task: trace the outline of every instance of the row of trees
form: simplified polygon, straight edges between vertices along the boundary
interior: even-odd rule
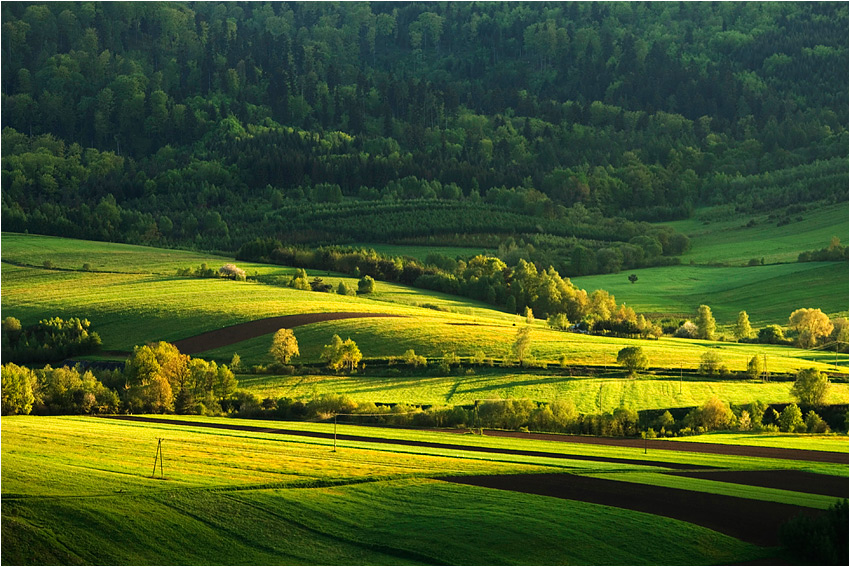
[[[55,361],[70,357],[97,352],[101,345],[101,340],[97,332],[91,330],[91,324],[87,319],[71,318],[66,320],[56,317],[41,320],[35,324],[24,327],[17,318],[9,316],[2,320],[2,360],[20,363]]]
[[[468,261],[429,256],[425,263],[411,257],[392,257],[361,249],[321,248],[314,250],[283,246],[271,239],[257,240],[242,247],[238,256],[242,259],[265,260],[283,264],[348,273],[362,278],[357,293],[364,293],[373,288],[375,278],[404,283],[422,288],[465,296],[499,306],[512,313],[524,313],[528,308],[544,317],[552,317],[550,327],[565,330],[573,323],[583,322],[583,328],[602,333],[623,336],[659,336],[662,330],[629,307],[616,304],[615,297],[602,289],[589,293],[578,288],[552,268],[542,270],[520,258],[513,268],[494,256],[477,255]],[[308,290],[307,276],[303,269],[290,281],[290,286]]]
[[[251,394],[241,394],[238,414],[245,417],[264,417],[301,420],[328,419],[338,414],[355,423],[375,423],[401,426],[506,429],[614,436],[683,436],[718,430],[769,431],[827,433],[832,428],[812,409],[804,417],[798,404],[788,404],[781,412],[759,401],[744,405],[732,407],[715,396],[676,419],[669,410],[639,412],[633,409],[621,407],[609,412],[581,414],[570,399],[541,403],[525,399],[481,400],[469,405],[425,408],[405,404],[379,405],[369,402],[358,402],[344,395],[326,394],[306,402],[286,397],[261,399]],[[844,422],[835,424],[838,429],[847,429],[846,417]]]
[[[42,414],[76,414],[128,412],[144,413],[219,414],[226,409],[238,385],[233,373],[227,366],[181,354],[175,346],[164,342],[135,347],[122,370],[98,370],[84,369],[80,366],[56,368],[46,366],[40,370],[34,370],[11,363],[2,366],[2,395],[4,415],[37,413]]]
[[[837,351],[848,352],[848,321],[846,317],[836,317],[831,319],[819,309],[808,308],[794,310],[789,317],[788,326],[790,330],[789,338],[786,338],[786,332],[778,325],[773,324],[767,325],[757,331],[752,328],[747,311],[739,312],[732,330],[734,337],[741,342],[755,342],[765,344],[795,345],[808,349],[819,347],[830,348]],[[681,338],[715,339],[717,325],[709,306],[701,305],[693,322],[686,320],[675,330],[674,335]]]

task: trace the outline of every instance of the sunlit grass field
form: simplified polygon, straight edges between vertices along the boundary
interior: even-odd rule
[[[458,371],[456,376],[393,376],[389,377],[316,375],[290,376],[239,375],[240,387],[263,398],[313,399],[324,394],[341,394],[361,402],[397,403],[435,405],[469,405],[478,400],[514,398],[538,401],[571,400],[580,413],[601,413],[623,407],[639,410],[699,406],[714,395],[730,404],[746,404],[756,400],[768,403],[785,403],[795,400],[790,393],[791,382],[756,382],[735,380],[673,379],[630,379],[622,377],[621,373],[609,372],[610,377],[593,378],[562,376],[540,373],[518,373],[508,372],[480,372],[470,376]],[[829,387],[826,404],[848,404],[848,385],[832,383]]]
[[[135,345],[158,340],[173,341],[232,324],[268,317],[301,313],[350,311],[398,314],[403,318],[339,320],[299,327],[296,332],[302,355],[296,362],[318,362],[321,348],[334,334],[355,339],[366,359],[398,356],[408,349],[435,359],[450,351],[467,358],[479,352],[496,360],[508,357],[522,319],[472,301],[379,282],[377,293],[365,298],[316,293],[263,284],[215,279],[195,279],[151,272],[155,263],[185,265],[181,260],[165,260],[172,252],[131,246],[113,258],[113,245],[48,238],[59,242],[59,250],[87,250],[109,269],[127,265],[145,265],[150,273],[132,274],[52,270],[4,264],[2,274],[2,306],[4,315],[13,315],[27,325],[47,316],[87,317],[102,337],[104,349],[129,351]],[[847,366],[847,355],[772,346],[673,339],[642,341],[550,331],[543,321],[536,321],[532,335],[531,355],[553,365],[564,355],[569,363],[615,367],[616,353],[625,346],[642,345],[653,367],[696,368],[707,349],[713,349],[731,371],[742,371],[752,355],[767,356],[769,372],[791,372],[810,365],[828,371]],[[260,337],[205,354],[227,362],[236,351],[246,364],[269,363],[269,337]],[[4,238],[3,256],[15,257],[21,247],[32,252],[45,237]],[[63,254],[56,253],[54,263],[61,268]],[[139,252],[140,262],[133,262],[132,258],[131,252]],[[440,310],[415,306],[426,304],[440,306]],[[69,266],[78,264],[78,258],[68,261]]]
[[[695,262],[699,264],[723,263],[733,266],[740,266],[754,258],[760,260],[764,258],[767,264],[779,262],[796,262],[799,252],[821,249],[828,246],[833,235],[838,237],[845,246],[848,242],[848,231],[850,227],[847,202],[837,204],[813,206],[801,213],[792,215],[793,222],[783,226],[776,226],[778,219],[769,219],[767,214],[747,214],[720,212],[709,209],[698,209],[691,219],[664,223],[689,236],[692,243],[691,249],[681,257],[683,263]],[[750,220],[755,220],[755,226],[746,227]],[[804,221],[797,221],[796,216],[802,216]],[[701,220],[706,215],[711,221]]]
[[[734,433],[724,432],[713,432],[707,434],[684,437],[670,438],[676,441],[710,443],[798,449],[826,451],[848,453],[848,435],[828,435],[782,434],[778,433],[766,434],[739,432]]]
[[[790,314],[799,307],[818,308],[832,316],[846,316],[848,311],[848,263],[792,263],[749,267],[674,266],[633,270],[621,273],[573,278],[573,283],[588,290],[604,289],[615,295],[618,302],[624,303],[639,312],[675,314],[683,318],[693,319],[700,304],[709,305],[719,325],[718,332],[732,336],[732,328],[740,311],[747,311],[752,325],[757,327],[769,324],[787,325]],[[627,278],[632,272],[639,277],[633,285]]]
[[[569,460],[543,468],[531,457],[476,453],[428,454],[433,449],[362,443],[355,447],[342,443],[334,453],[327,441],[238,431],[200,429],[187,426],[134,423],[79,417],[44,418],[25,416],[2,419],[3,561],[12,564],[30,563],[311,564],[488,564],[731,563],[755,560],[772,552],[691,524],[605,506],[434,481],[440,475],[574,470],[586,474],[600,474],[612,470],[611,464]],[[457,444],[516,445],[516,440],[432,433],[425,437]],[[164,479],[151,477],[157,438],[163,438]],[[401,436],[421,433],[340,426],[341,432]],[[522,448],[574,452],[578,445],[534,441]],[[759,490],[756,497],[781,502],[800,497],[784,491]],[[646,481],[647,466],[615,465],[625,475],[631,466],[634,481]],[[329,424],[296,424],[262,421],[263,426],[330,428]],[[761,459],[748,465],[797,467],[802,464]],[[693,462],[715,457],[673,452],[678,461]],[[624,455],[623,449],[588,447],[587,451]],[[731,489],[711,482],[700,489],[722,493]],[[622,537],[610,538],[611,526],[623,532]],[[738,466],[747,466],[745,458],[729,457]],[[819,508],[823,505],[817,497],[807,505]]]

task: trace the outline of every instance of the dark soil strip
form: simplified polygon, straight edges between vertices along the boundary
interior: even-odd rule
[[[273,317],[251,321],[230,326],[172,342],[183,354],[194,354],[227,346],[274,332],[282,328],[292,328],[303,325],[333,320],[356,318],[377,317],[400,317],[400,315],[381,313],[335,312],[337,313],[310,313]]]
[[[848,453],[841,453],[824,451],[717,444],[697,442],[683,442],[660,440],[647,440],[628,438],[614,438],[552,434],[527,433],[507,431],[485,430],[486,436],[512,437],[576,443],[582,443],[643,449],[645,445],[650,450],[661,450],[743,456],[830,463],[849,464]],[[465,433],[469,430],[452,430],[457,433]]]
[[[722,482],[778,489],[843,498],[847,498],[850,491],[847,477],[834,476],[794,470],[725,471],[679,471],[667,473],[674,475]]]
[[[470,446],[420,441],[389,439],[355,435],[346,435],[340,434],[335,437],[341,441],[347,441],[410,446],[472,452],[554,458],[559,459],[652,466],[673,469],[711,469],[715,467],[647,460],[556,453]],[[136,416],[115,416],[102,416],[103,417],[114,419],[185,426],[257,432],[328,439],[333,439],[334,435],[330,433],[314,432],[232,424],[193,422],[164,418],[159,418]]]
[[[451,482],[587,502],[627,509],[673,518],[702,526],[760,546],[775,546],[779,544],[778,537],[779,526],[800,513],[814,517],[824,512],[792,505],[647,485],[592,478],[568,474],[523,474],[518,475],[484,476],[452,476],[441,479]]]

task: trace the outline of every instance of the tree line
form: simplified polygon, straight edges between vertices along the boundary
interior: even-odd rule
[[[29,414],[166,413],[220,415],[228,409],[239,383],[228,366],[182,354],[174,345],[163,342],[135,347],[121,370],[85,369],[81,366],[54,368],[48,365],[41,369],[33,369],[7,361],[2,367],[2,415]]]
[[[3,319],[2,326],[2,356],[5,361],[15,361],[19,363],[42,362],[59,360],[70,357],[94,353],[101,348],[101,339],[97,332],[91,330],[91,324],[87,319],[71,318],[66,320],[56,317],[40,320],[35,324],[23,327],[18,319],[10,316]]]

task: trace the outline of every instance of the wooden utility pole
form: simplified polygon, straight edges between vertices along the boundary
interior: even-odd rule
[[[152,479],[155,475],[157,461],[159,461],[161,478],[164,478],[163,471],[163,460],[161,446],[162,438],[157,438],[158,442],[153,469],[151,477]]]

